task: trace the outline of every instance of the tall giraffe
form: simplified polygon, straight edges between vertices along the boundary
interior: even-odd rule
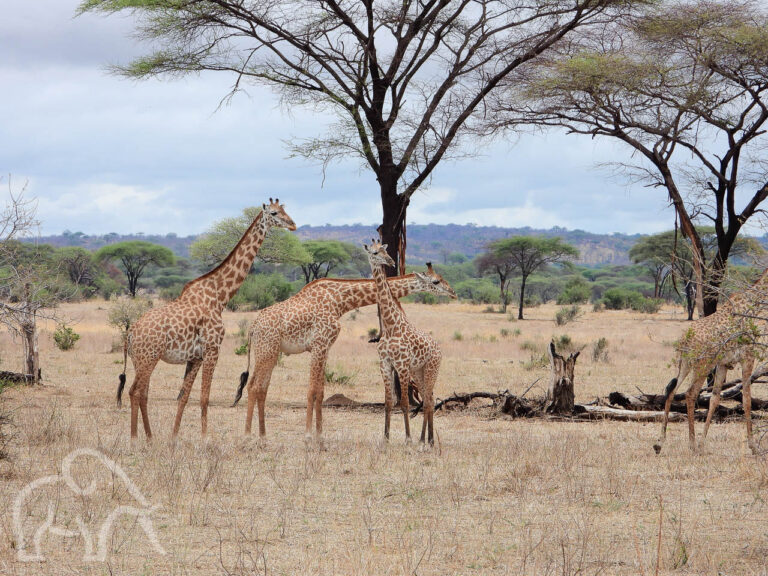
[[[442,356],[438,345],[435,340],[425,333],[413,327],[408,320],[399,302],[394,296],[381,266],[395,266],[394,262],[386,251],[387,245],[373,240],[370,246],[364,245],[376,285],[382,325],[382,335],[377,345],[380,361],[380,367],[385,389],[385,438],[389,439],[390,418],[393,405],[393,389],[396,373],[402,384],[400,388],[401,393],[400,404],[403,410],[406,442],[410,442],[409,402],[408,391],[410,382],[414,382],[423,399],[423,419],[421,442],[425,442],[425,432],[428,427],[428,442],[434,444],[433,431],[434,399],[433,394]]]
[[[250,377],[248,370],[241,375],[240,384],[233,405],[237,405],[247,382],[248,388],[248,407],[245,429],[246,434],[251,432],[254,405],[258,403],[259,427],[260,436],[265,436],[264,408],[272,372],[280,354],[297,354],[308,352],[312,355],[307,403],[306,436],[311,436],[313,412],[316,420],[316,433],[319,438],[322,434],[322,404],[324,393],[325,368],[329,350],[335,342],[341,329],[339,318],[353,309],[377,303],[377,292],[374,280],[358,279],[320,279],[310,283],[292,297],[258,312],[249,329],[248,342],[248,367],[250,368],[252,353],[254,358],[254,370]],[[395,299],[413,292],[429,292],[456,298],[455,293],[444,279],[427,263],[427,274],[418,273],[387,279]]]
[[[758,453],[752,435],[751,408],[751,377],[756,359],[763,357],[765,321],[758,319],[766,315],[760,311],[765,305],[764,297],[768,289],[768,269],[766,269],[758,281],[745,291],[733,295],[721,305],[714,314],[700,318],[691,324],[676,345],[678,375],[670,381],[665,390],[665,408],[660,437],[654,445],[656,453],[660,453],[665,440],[669,413],[676,388],[692,373],[692,380],[685,394],[689,431],[689,445],[692,450],[696,449],[694,414],[696,401],[708,374],[715,369],[715,378],[701,444],[706,438],[713,414],[719,405],[721,389],[729,369],[737,364],[741,365],[743,406],[746,423],[747,444],[753,453]]]
[[[162,307],[148,311],[132,326],[126,339],[125,356],[130,355],[135,369],[135,378],[129,392],[131,403],[131,438],[137,437],[137,416],[140,408],[147,439],[152,437],[147,410],[148,388],[152,372],[160,360],[173,364],[186,364],[182,394],[179,399],[173,431],[174,437],[178,432],[182,416],[196,375],[201,366],[203,370],[200,402],[202,435],[207,433],[207,412],[211,383],[224,333],[221,314],[224,307],[237,291],[245,279],[269,229],[279,227],[295,230],[296,226],[277,199],[270,199],[269,205],[265,204],[236,246],[218,267],[187,284],[178,298]],[[125,365],[117,392],[118,407],[125,382]]]

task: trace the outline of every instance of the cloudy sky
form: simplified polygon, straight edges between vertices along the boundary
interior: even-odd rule
[[[78,0],[3,0],[0,21],[0,171],[3,195],[7,195],[9,173],[14,191],[28,180],[28,194],[37,198],[43,235],[67,230],[90,233],[177,233],[183,235],[203,232],[214,220],[237,214],[243,207],[260,203],[270,196],[279,196],[297,224],[377,223],[381,219],[377,187],[373,174],[352,163],[331,166],[324,181],[319,167],[301,159],[289,159],[283,141],[291,137],[311,136],[324,130],[324,119],[309,111],[283,111],[270,91],[252,86],[228,106],[216,111],[233,78],[212,74],[178,80],[129,81],[106,73],[105,65],[126,62],[145,50],[130,36],[131,20],[126,17],[73,16]],[[409,209],[409,223],[473,223],[483,225],[579,228],[596,232],[654,232],[672,227],[673,215],[661,191],[626,185],[595,164],[626,157],[627,152],[616,145],[556,133],[485,146],[480,157],[438,167],[430,188],[416,193]]]

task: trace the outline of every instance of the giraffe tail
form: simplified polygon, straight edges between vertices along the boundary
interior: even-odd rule
[[[122,396],[123,390],[125,386],[126,380],[127,354],[128,342],[126,337],[124,344],[124,365],[123,372],[119,376],[119,381],[116,398],[117,400],[117,406],[119,409],[122,405]]]
[[[247,383],[249,376],[250,363],[251,357],[250,358],[251,338],[249,333],[249,337],[247,345],[247,349],[248,363],[245,371],[241,373],[240,378],[238,389],[235,398],[231,407],[235,407],[238,403],[242,397],[243,391]]]

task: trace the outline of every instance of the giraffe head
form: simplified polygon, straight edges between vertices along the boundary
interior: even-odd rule
[[[421,283],[420,291],[433,293],[442,296],[447,296],[453,299],[457,299],[457,296],[447,281],[433,269],[431,262],[426,263],[427,269],[427,274],[416,272],[415,275]]]
[[[372,266],[388,266],[395,267],[396,265],[393,259],[386,253],[387,244],[382,244],[378,241],[371,239],[371,245],[363,244],[365,250],[368,257],[369,261]]]
[[[296,225],[284,209],[284,205],[279,204],[279,199],[275,199],[269,198],[269,204],[262,204],[262,225],[268,228],[274,227],[281,228],[285,228],[292,231],[296,229]]]

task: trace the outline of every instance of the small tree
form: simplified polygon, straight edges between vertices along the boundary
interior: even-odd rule
[[[357,247],[348,243],[332,240],[308,240],[302,244],[304,248],[310,256],[310,261],[300,265],[305,278],[305,283],[321,278],[328,277],[331,270],[345,264],[351,260],[353,254],[357,249]]]
[[[152,301],[145,298],[139,297],[130,298],[125,296],[118,296],[113,298],[108,311],[108,324],[119,331],[121,337],[121,341],[124,342],[128,332],[133,324],[146,312],[153,307]]]
[[[510,260],[498,253],[489,244],[487,252],[479,256],[477,262],[478,270],[480,274],[489,275],[496,275],[499,280],[500,299],[502,306],[502,312],[506,313],[507,308],[509,301],[509,285],[514,268]]]
[[[190,246],[190,256],[210,267],[218,265],[232,250],[261,211],[261,207],[249,207],[244,209],[242,214],[236,217],[222,219],[214,223],[209,230],[205,233]],[[285,230],[272,228],[269,232],[262,245],[257,256],[258,260],[268,263],[280,263],[292,265],[300,265],[309,261],[310,257],[297,237]]]
[[[35,201],[25,198],[26,184],[19,193],[14,192],[9,178],[9,198],[0,216],[0,294],[3,300],[0,304],[0,322],[15,336],[21,336],[24,348],[24,373],[37,384],[40,368],[38,342],[37,319],[43,316],[56,321],[55,315],[51,310],[58,302],[72,295],[73,290],[71,284],[61,282],[51,258],[52,250],[50,246],[20,244],[17,239],[30,235],[37,226]]]
[[[560,238],[547,238],[524,236],[515,236],[490,243],[486,254],[498,264],[494,265],[498,271],[502,269],[519,274],[521,279],[519,302],[518,319],[523,319],[523,310],[525,295],[526,281],[533,272],[552,263],[564,262],[578,256],[578,250],[572,246],[563,242]],[[506,292],[502,292],[503,297]]]
[[[71,282],[76,285],[84,289],[86,297],[96,292],[97,288],[96,280],[103,272],[98,269],[95,262],[93,253],[81,247],[73,246],[68,246],[57,249],[55,255],[56,260]]]
[[[102,262],[109,262],[116,261],[120,263],[127,277],[129,293],[135,298],[138,282],[143,275],[147,266],[151,264],[159,266],[169,266],[174,264],[175,259],[173,253],[168,248],[145,241],[127,241],[105,246],[96,252],[96,259]]]
[[[654,298],[661,298],[672,280],[675,292],[680,293],[678,283],[684,290],[689,320],[693,320],[693,314],[695,307],[695,275],[692,263],[694,256],[690,241],[670,230],[641,238],[629,251],[629,255],[633,262],[646,266],[654,279]],[[757,240],[747,237],[738,237],[730,250],[730,257],[758,256],[765,252]],[[717,237],[715,227],[709,226],[699,226],[695,228],[701,241],[706,258],[712,258],[717,250]]]

